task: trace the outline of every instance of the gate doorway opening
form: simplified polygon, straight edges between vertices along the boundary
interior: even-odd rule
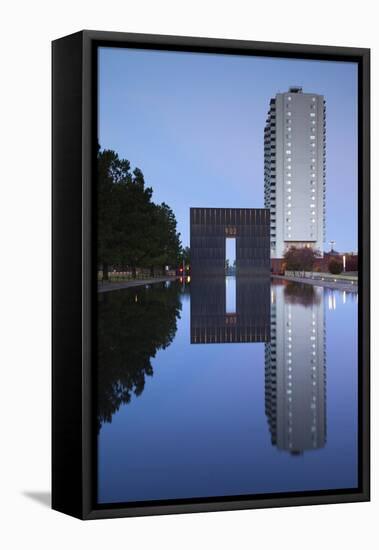
[[[230,276],[236,274],[236,238],[226,238],[225,249],[225,274]]]

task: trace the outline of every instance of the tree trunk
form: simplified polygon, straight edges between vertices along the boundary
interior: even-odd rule
[[[108,281],[109,279],[109,267],[107,262],[103,262],[103,275],[102,277],[103,281]]]
[[[154,277],[154,266],[151,266],[150,269],[150,276],[153,277]]]
[[[132,268],[132,278],[135,279],[136,279],[136,268],[134,265]]]

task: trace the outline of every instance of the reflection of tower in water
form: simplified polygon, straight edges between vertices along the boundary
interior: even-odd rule
[[[280,450],[288,451],[295,455],[308,450],[321,448],[325,445],[326,437],[326,370],[323,289],[309,285],[288,284],[286,285],[273,285],[271,293],[271,342],[265,344],[265,395],[266,413],[270,428],[272,444]]]

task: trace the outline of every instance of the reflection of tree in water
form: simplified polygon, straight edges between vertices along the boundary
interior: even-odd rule
[[[290,282],[284,287],[285,302],[290,304],[307,306],[320,303],[320,295],[316,291],[312,284],[308,284],[294,283]]]
[[[129,403],[133,393],[137,396],[143,392],[146,376],[151,376],[153,372],[151,361],[158,350],[168,347],[173,340],[177,329],[177,319],[180,315],[181,306],[178,286],[174,284],[165,289],[164,284],[147,289],[142,287],[100,294],[98,306],[98,364],[97,368],[98,386],[97,420],[99,429],[104,422],[111,422],[113,415],[122,404]]]

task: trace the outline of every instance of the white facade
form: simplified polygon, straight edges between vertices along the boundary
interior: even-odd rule
[[[303,93],[302,88],[294,87],[285,93],[279,93],[271,100],[265,130],[265,207],[270,208],[271,222],[271,258],[282,258],[286,250],[292,246],[308,246],[323,252],[325,237],[325,101],[322,95]]]
[[[273,285],[271,299],[271,342],[265,345],[265,391],[266,413],[270,429],[272,443],[280,450],[296,454],[324,447],[326,439],[326,373],[323,289],[309,285],[309,296],[298,296],[295,291],[291,296],[291,287],[280,285]]]

